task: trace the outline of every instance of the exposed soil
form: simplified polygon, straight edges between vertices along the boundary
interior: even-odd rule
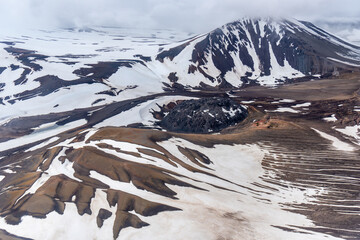
[[[312,202],[305,204],[292,204],[282,208],[305,215],[314,222],[315,226],[306,230],[323,232],[346,239],[358,239],[356,230],[360,227],[359,209],[355,206],[359,199],[360,189],[358,185],[360,167],[359,149],[332,127],[351,125],[359,122],[359,112],[354,111],[354,106],[359,106],[360,77],[356,75],[350,75],[343,78],[326,79],[288,85],[272,89],[267,89],[260,87],[250,87],[240,91],[227,94],[236,102],[250,100],[247,117],[237,125],[232,123],[219,130],[221,134],[208,134],[167,132],[150,129],[109,127],[100,129],[88,139],[86,143],[97,142],[96,147],[68,148],[63,156],[56,160],[63,147],[51,147],[70,138],[72,142],[85,141],[84,131],[100,121],[155,97],[155,95],[108,105],[104,108],[83,109],[73,112],[64,122],[85,118],[89,121],[82,127],[58,135],[59,140],[36,150],[25,152],[32,144],[1,153],[0,170],[5,178],[0,183],[0,214],[9,224],[18,224],[25,215],[41,218],[54,211],[63,214],[67,202],[75,203],[79,214],[95,214],[98,227],[110,218],[110,213],[105,208],[95,213],[91,212],[90,205],[96,190],[104,191],[110,206],[116,206],[115,219],[113,226],[113,237],[117,237],[123,228],[130,227],[138,228],[148,226],[133,211],[142,216],[151,216],[163,211],[180,210],[174,207],[154,202],[115,189],[89,176],[91,171],[95,171],[116,181],[133,183],[135,187],[172,199],[176,200],[176,192],[169,186],[176,185],[191,188],[197,188],[185,181],[186,177],[175,173],[164,168],[125,160],[104,152],[110,150],[150,160],[155,157],[172,166],[180,166],[189,171],[220,179],[207,171],[212,166],[209,157],[197,150],[178,146],[179,152],[186,156],[192,164],[182,161],[157,143],[174,137],[181,138],[201,146],[212,147],[217,144],[256,144],[268,152],[261,163],[264,171],[274,173],[274,178],[263,178],[276,189],[282,187],[284,181],[300,188],[324,188],[328,192]],[[60,175],[52,176],[33,194],[23,195],[44,172],[48,170],[53,161],[65,161],[65,158],[73,164],[75,176],[79,181]],[[13,130],[0,133],[0,139],[13,138],[29,133],[25,131],[38,125],[63,118],[62,114],[51,114],[37,119],[29,118],[13,120],[8,126]],[[353,146],[356,150],[352,152],[339,151],[333,148],[331,142],[320,137],[311,127],[332,135]],[[138,148],[138,153],[128,152],[100,142],[105,139],[132,143],[144,146]],[[187,96],[207,97],[216,95],[223,96],[227,93],[213,91],[200,93],[182,93]],[[296,104],[311,103],[301,108],[295,108],[300,112],[274,112],[281,107],[293,108]],[[162,107],[164,115],[180,106],[186,101],[168,104]],[[20,239],[5,232],[0,230],[0,239]],[[338,119],[334,122],[326,122],[321,119],[334,114]],[[15,161],[17,166],[12,168],[13,173],[8,173],[3,170]],[[303,226],[289,226],[285,231],[296,231]],[[93,115],[89,116],[87,112],[97,110]],[[278,101],[282,99],[292,99],[295,101]],[[205,103],[199,107],[210,108]]]

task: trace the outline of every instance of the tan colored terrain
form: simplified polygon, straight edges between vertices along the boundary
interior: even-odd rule
[[[115,218],[113,225],[113,238],[117,238],[122,229],[129,227],[140,228],[149,225],[138,216],[152,216],[164,211],[182,210],[175,207],[151,201],[123,191],[113,189],[98,179],[92,177],[91,172],[94,171],[116,182],[131,183],[138,189],[168,198],[176,200],[178,195],[171,186],[180,186],[205,191],[205,190],[186,181],[196,181],[164,167],[156,166],[156,161],[161,161],[166,166],[185,169],[192,173],[205,175],[241,187],[242,185],[220,177],[213,171],[211,159],[203,152],[178,145],[177,149],[189,162],[183,161],[158,143],[174,138],[183,139],[199,146],[210,148],[216,145],[255,144],[268,151],[261,163],[264,170],[273,173],[273,178],[263,176],[263,180],[272,186],[270,187],[254,182],[253,186],[275,191],[283,186],[284,181],[299,188],[325,188],[328,192],[311,203],[282,206],[290,211],[305,215],[315,223],[317,227],[305,229],[354,240],[358,235],[355,231],[360,223],[358,204],[360,189],[358,183],[360,176],[360,148],[331,127],[359,124],[359,112],[354,111],[354,106],[360,106],[359,94],[360,84],[360,76],[349,74],[340,78],[326,79],[292,84],[272,89],[252,87],[233,93],[233,99],[238,101],[253,100],[249,105],[249,117],[243,122],[223,130],[218,134],[181,134],[149,129],[107,127],[99,129],[85,141],[84,127],[58,135],[60,139],[40,149],[29,151],[19,151],[2,159],[1,166],[6,167],[9,163],[16,162],[19,167],[13,168],[14,173],[2,173],[5,177],[1,183],[0,204],[0,214],[10,224],[18,224],[23,216],[28,215],[38,218],[45,218],[47,214],[54,211],[63,214],[67,203],[75,203],[79,214],[95,214],[97,226],[101,228],[104,222],[112,216],[111,212],[102,208],[99,212],[93,213],[90,206],[97,190],[105,192],[109,206],[116,207]],[[50,169],[54,161],[70,162],[74,171],[73,178],[62,174],[52,175],[33,193],[23,194]],[[353,146],[355,150],[350,152],[340,151],[333,148],[330,141],[322,138],[312,127],[327,133]],[[137,151],[124,150],[103,140],[111,140],[116,142],[137,144]],[[300,108],[298,113],[273,111],[280,107],[290,108],[297,104],[303,104],[308,102],[312,105]],[[131,158],[147,160],[148,164],[129,160],[115,155],[115,153]],[[334,114],[338,121],[329,123],[321,119]],[[1,231],[0,239],[16,239],[5,233]],[[204,183],[226,191],[234,191],[211,183]],[[59,144],[67,140],[76,147],[67,147]],[[278,99],[294,99],[294,102],[277,102]],[[251,191],[261,195],[261,191],[247,187]],[[290,226],[286,231],[297,231]]]

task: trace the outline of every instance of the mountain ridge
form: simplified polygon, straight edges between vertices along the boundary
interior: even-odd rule
[[[220,85],[222,81],[228,81],[232,86],[237,87],[252,80],[265,84],[274,85],[288,79],[320,74],[321,75],[344,69],[351,69],[351,65],[355,66],[360,65],[360,47],[345,42],[308,22],[287,19],[275,20],[269,18],[265,19],[257,19],[245,18],[224,25],[204,35],[195,38],[176,47],[160,52],[155,58],[161,62],[168,60],[167,65],[180,65],[185,63],[185,66],[179,66],[187,69],[179,70],[179,79],[189,77],[180,75],[199,73],[208,85]],[[178,55],[187,51],[192,53],[185,56]]]

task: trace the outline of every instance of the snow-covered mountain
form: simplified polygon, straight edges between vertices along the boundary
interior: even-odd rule
[[[189,35],[166,31],[150,31],[109,28],[88,29],[84,31],[71,30],[51,31],[39,31],[10,35],[3,35],[0,44],[0,106],[5,115],[1,116],[0,121],[3,122],[12,117],[43,114],[49,112],[62,112],[85,107],[98,106],[121,100],[162,92],[166,90],[208,88],[208,86],[230,88],[257,84],[274,86],[289,79],[330,74],[345,69],[355,70],[360,65],[359,48],[329,34],[309,23],[292,20],[252,19],[243,19],[223,26],[209,33],[184,40]]]
[[[211,239],[358,239],[359,209],[355,206],[359,200],[359,130],[360,114],[359,81],[360,49],[308,23],[294,20],[252,19],[245,18],[225,25],[209,33],[195,36],[168,30],[149,30],[100,27],[96,28],[0,33],[0,239]]]
[[[244,19],[227,24],[207,34],[199,36],[173,48],[167,49],[158,54],[156,59],[164,63],[169,69],[169,79],[183,85],[198,86],[200,80],[205,84],[212,86],[229,86],[237,87],[246,84],[252,84],[257,83],[269,85],[275,85],[287,79],[299,78],[305,76],[329,74],[342,69],[346,69],[350,66],[360,67],[360,47],[348,43],[330,34],[308,22],[292,20],[276,20],[270,19]]]

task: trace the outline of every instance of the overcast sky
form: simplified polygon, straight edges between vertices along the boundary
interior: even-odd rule
[[[0,26],[8,25],[15,29],[20,26],[45,27],[69,27],[98,26],[102,25],[132,27],[163,28],[171,28],[195,32],[206,31],[245,16],[257,16],[262,15],[267,16],[292,17],[305,20],[316,20],[321,19],[341,21],[345,20],[360,19],[360,0],[0,0]]]

